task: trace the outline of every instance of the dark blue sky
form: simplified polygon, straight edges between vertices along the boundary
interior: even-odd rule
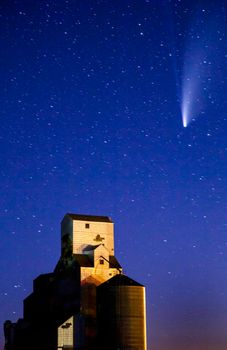
[[[0,104],[0,141],[1,163],[0,170],[1,192],[0,202],[1,220],[0,262],[1,270],[0,297],[1,323],[7,319],[15,320],[22,316],[22,300],[32,291],[32,281],[37,275],[53,270],[60,254],[60,221],[66,212],[111,216],[115,224],[116,255],[123,266],[126,274],[147,286],[148,350],[226,350],[227,346],[227,214],[227,129],[226,106],[226,1],[156,1],[100,0],[10,1],[2,0],[0,6],[0,41],[1,45],[0,66],[1,85]],[[196,96],[191,102],[192,122],[184,129],[181,116],[182,88],[187,85],[185,79],[196,84]]]

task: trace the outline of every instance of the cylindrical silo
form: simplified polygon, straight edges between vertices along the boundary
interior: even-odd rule
[[[126,276],[121,274],[118,274],[97,287],[97,313],[98,335],[98,350],[146,350],[146,317],[145,294],[145,287]]]

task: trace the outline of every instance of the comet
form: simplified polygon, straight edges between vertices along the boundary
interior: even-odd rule
[[[200,111],[200,106],[199,101],[200,103],[201,89],[201,79],[200,81],[201,67],[200,63],[201,61],[201,54],[197,52],[193,55],[194,60],[187,58],[185,63],[183,79],[182,84],[182,91],[181,110],[183,127],[186,128],[189,124],[195,117]]]
[[[198,84],[194,81],[193,83],[193,79],[187,78],[185,78],[182,91],[182,97],[181,110],[183,127],[186,128],[189,124],[192,119],[192,118],[189,117],[192,116],[195,108],[195,95],[197,91]]]
[[[186,128],[187,126],[187,120],[186,115],[183,114],[182,117],[183,127]]]
[[[184,55],[180,80],[181,80],[181,113],[182,123],[184,128],[188,127],[191,122],[203,114],[204,108],[207,109],[208,97],[207,93],[209,85],[208,77],[209,79],[211,76],[211,65],[213,57],[213,53],[212,49],[218,43],[214,42],[216,37],[214,33],[215,31],[215,27],[213,17],[206,16],[204,11],[200,10],[200,16],[194,18],[187,33],[191,35],[186,36]],[[198,21],[202,12],[203,21]],[[209,30],[205,29],[209,27]]]

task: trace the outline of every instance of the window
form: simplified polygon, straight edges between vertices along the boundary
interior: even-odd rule
[[[102,266],[104,264],[104,260],[102,259],[100,259],[99,262]]]
[[[90,228],[90,224],[88,223],[86,223],[85,226],[86,229],[89,229]]]

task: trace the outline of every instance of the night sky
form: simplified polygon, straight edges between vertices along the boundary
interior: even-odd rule
[[[66,212],[110,216],[115,223],[115,241],[116,255],[128,276],[144,284],[147,289],[147,314],[148,350],[227,350],[227,124],[226,105],[226,1],[146,0],[62,0],[48,1],[2,0],[0,6],[0,85],[0,150],[1,154],[0,179],[1,187],[0,206],[1,218],[0,265],[0,324],[7,319],[14,321],[22,316],[23,299],[32,291],[32,280],[39,274],[52,271],[60,255],[60,222]],[[3,331],[0,341],[3,350]]]

